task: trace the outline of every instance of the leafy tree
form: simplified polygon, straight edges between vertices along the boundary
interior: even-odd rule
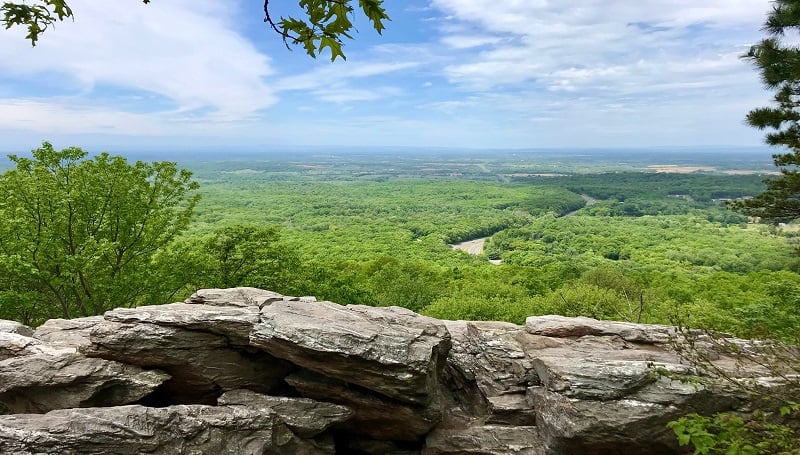
[[[124,158],[103,153],[89,160],[86,151],[73,147],[58,151],[46,142],[33,152],[33,159],[9,155],[16,167],[0,175],[0,265],[0,303],[18,302],[17,308],[4,306],[1,317],[13,317],[27,323],[35,323],[45,318],[59,316],[66,318],[99,314],[112,307],[134,305],[140,303],[163,303],[161,297],[167,291],[150,269],[152,256],[186,228],[198,198],[191,193],[198,187],[188,171],[177,169],[175,162],[129,163]]]
[[[800,0],[776,0],[764,26],[769,36],[751,48],[744,58],[752,62],[759,71],[765,85],[775,91],[774,106],[754,109],[747,115],[747,122],[756,128],[773,130],[766,135],[766,144],[789,150],[774,155],[774,164],[779,167],[781,174],[779,178],[767,181],[767,190],[752,200],[738,202],[735,207],[750,215],[773,221],[786,221],[800,217],[800,141],[800,48],[793,44],[785,43],[782,39],[786,33],[800,31]]]
[[[295,289],[295,281],[301,279],[299,258],[293,249],[280,241],[280,233],[277,228],[238,224],[219,228],[207,236],[193,237],[170,247],[174,257],[165,259],[167,264],[180,264],[173,273],[181,276],[180,263],[183,269],[183,282],[192,285],[192,289],[203,288],[226,288],[240,286],[249,286],[272,290],[282,293],[293,293]]]
[[[280,35],[287,46],[301,46],[310,56],[314,58],[326,48],[330,51],[332,62],[338,57],[346,59],[342,49],[344,38],[352,39],[354,8],[355,0],[299,0],[298,4],[304,13],[302,17],[281,17],[275,20],[271,14],[269,0],[265,0],[263,7],[265,16],[264,21],[272,29]],[[35,46],[41,34],[57,22],[74,17],[73,12],[65,0],[36,0],[31,4],[16,2],[4,2],[0,7],[0,11],[3,15],[2,21],[6,29],[16,26],[28,27],[26,38]],[[383,5],[383,0],[358,0],[358,8],[370,22],[374,29],[380,34],[385,27],[384,23],[390,19]],[[147,5],[151,0],[143,0]]]

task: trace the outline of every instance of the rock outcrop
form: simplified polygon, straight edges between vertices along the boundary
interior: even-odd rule
[[[747,400],[725,388],[683,382],[669,377],[698,374],[673,351],[675,328],[552,316],[530,317],[524,326],[494,322],[439,321],[399,308],[345,306],[251,288],[200,290],[184,303],[108,311],[104,316],[71,320],[51,320],[34,331],[16,323],[0,321],[0,415],[0,453],[37,454],[153,453],[434,455],[481,454],[636,454],[683,453],[665,423],[687,413],[735,410],[748,406]],[[720,353],[716,361],[723,365],[733,362]]]

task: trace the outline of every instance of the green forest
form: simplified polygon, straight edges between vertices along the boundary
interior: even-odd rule
[[[553,175],[535,175],[553,166],[555,156],[533,152],[523,156],[453,154],[441,157],[413,154],[391,160],[359,155],[320,156],[312,154],[255,155],[229,161],[189,160],[181,164],[137,162],[131,174],[123,157],[89,156],[78,148],[58,152],[47,144],[34,159],[14,157],[16,168],[6,172],[2,181],[8,217],[17,212],[17,221],[4,226],[2,317],[35,325],[49,318],[93,315],[114,307],[180,301],[198,288],[255,286],[290,295],[311,295],[338,303],[405,307],[437,318],[521,322],[529,315],[556,314],[649,323],[679,324],[728,332],[744,337],[767,337],[796,342],[800,310],[800,262],[795,251],[798,233],[793,225],[757,223],[725,205],[730,200],[760,193],[769,174],[765,161],[731,173],[720,155],[705,156],[714,171],[682,173],[656,172],[633,151],[629,164],[608,165],[620,157],[599,153],[582,167],[560,155],[555,163],[568,169]],[[109,195],[102,208],[127,214],[105,231],[56,219],[58,215],[25,219],[20,211],[36,212],[29,200],[47,194],[48,211],[70,208],[64,217],[79,220],[84,212],[98,209],[98,195]],[[450,245],[483,238],[483,248],[471,255]],[[26,222],[40,231],[38,237],[21,238],[10,233]],[[131,194],[146,193],[151,206],[132,204]],[[682,162],[684,154],[658,156],[659,160]],[[156,184],[149,188],[137,186],[136,176]],[[104,266],[93,262],[98,256],[109,257]],[[25,251],[38,257],[20,262]],[[18,195],[19,207],[9,203]]]

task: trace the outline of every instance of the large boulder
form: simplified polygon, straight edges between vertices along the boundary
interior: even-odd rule
[[[666,343],[679,332],[675,327],[670,326],[611,321],[605,321],[584,317],[570,317],[555,315],[528,317],[525,324],[526,331],[531,334],[559,338],[575,338],[587,335],[608,336],[617,336],[625,341],[650,344],[662,344]]]
[[[527,355],[532,361],[540,382],[528,389],[528,400],[549,453],[571,453],[602,454],[624,447],[628,454],[675,453],[679,450],[675,436],[666,426],[667,422],[692,412],[711,413],[738,409],[745,403],[723,388],[682,381],[680,377],[696,376],[697,372],[685,364],[674,348],[679,341],[676,329],[671,327],[556,316],[529,317],[526,322],[526,337],[519,339]],[[546,337],[559,343],[542,344],[541,337]]]
[[[263,393],[270,393],[283,385],[282,379],[292,370],[291,365],[266,353],[248,346],[247,330],[259,317],[247,308],[178,304],[159,307],[144,307],[107,312],[104,321],[96,325],[90,332],[90,345],[80,348],[87,356],[108,359],[148,368],[157,368],[168,372],[172,377],[161,389],[160,398],[153,404],[190,403],[213,404],[222,392],[244,388]]]
[[[315,297],[308,296],[302,297],[297,297],[285,296],[275,292],[249,287],[238,287],[240,288],[216,289],[203,289],[199,290],[186,299],[184,303],[197,304],[202,304],[215,306],[262,307],[276,301],[302,301],[311,302],[316,301]]]
[[[356,385],[399,401],[422,406],[429,404],[439,392],[440,377],[450,345],[450,337],[446,328],[440,321],[419,315],[409,310],[397,307],[379,308],[353,305],[343,306],[329,302],[277,301],[261,309],[262,322],[255,327],[250,339],[252,344],[277,357],[285,359],[304,368]]]
[[[216,288],[198,290],[184,301],[188,304],[200,304],[216,306],[257,307],[276,301],[285,299],[281,294],[275,292],[249,287],[239,287],[235,288],[220,289]]]
[[[227,338],[230,344],[234,345],[245,346],[249,345],[249,336],[254,326],[260,322],[259,308],[251,306],[228,306],[201,304],[188,304],[177,303],[164,305],[144,306],[133,308],[118,309],[106,312],[104,316],[105,321],[127,324],[152,324],[164,327],[174,327],[186,330],[219,335]]]
[[[170,378],[165,372],[145,370],[135,366],[107,360],[86,357],[75,352],[62,350],[48,353],[33,354],[0,361],[0,413],[6,414],[27,413],[42,413],[57,409],[99,406],[115,406],[133,403],[154,392],[156,388]]]

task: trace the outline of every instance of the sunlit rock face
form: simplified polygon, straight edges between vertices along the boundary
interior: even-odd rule
[[[675,352],[676,329],[668,327],[550,316],[528,318],[524,326],[495,322],[439,321],[398,307],[380,308],[341,305],[250,288],[200,290],[182,303],[110,311],[102,316],[71,320],[51,320],[35,330],[6,320],[0,323],[0,453],[29,454],[149,453],[438,455],[451,454],[637,454],[682,453],[665,423],[690,412],[714,412],[745,408],[749,403],[732,392],[669,379],[670,375],[696,375]],[[715,362],[723,368],[734,364],[733,360],[717,353]],[[762,377],[764,372],[755,367],[736,373]]]

